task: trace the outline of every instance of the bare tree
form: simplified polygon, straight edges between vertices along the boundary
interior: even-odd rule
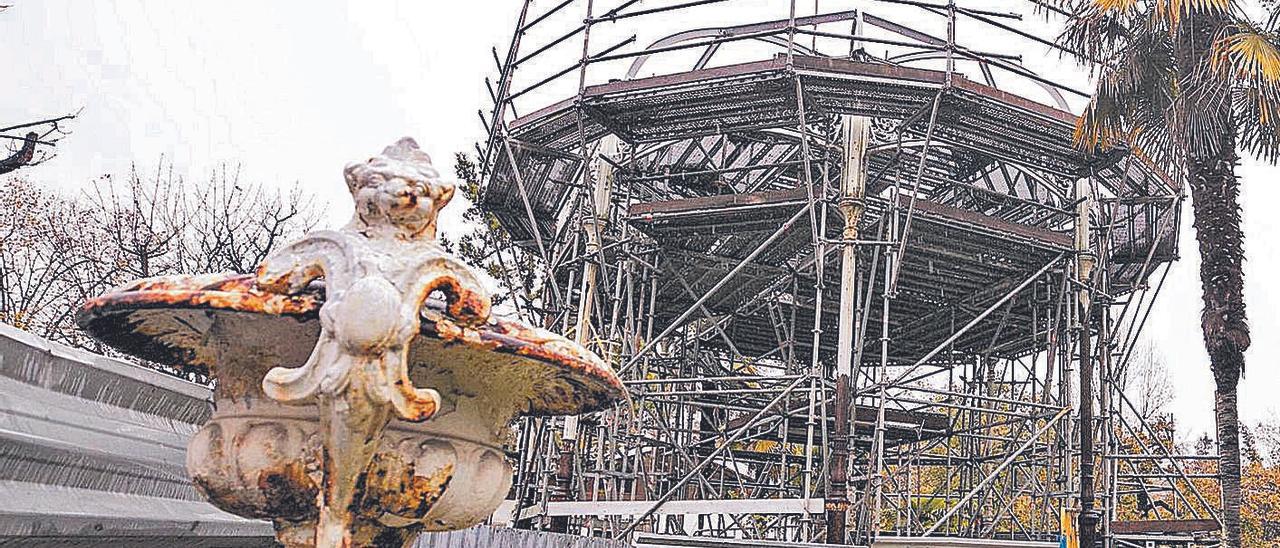
[[[162,160],[154,171],[142,172],[135,166],[123,181],[108,175],[98,179],[85,195],[95,224],[102,227],[111,243],[123,255],[122,274],[127,279],[174,273],[251,272],[275,246],[314,227],[321,212],[315,200],[296,184],[285,191],[267,189],[257,182],[243,180],[240,166],[221,165],[199,182],[189,182],[174,172],[173,166]]]
[[[92,225],[102,230],[118,260],[113,264],[103,266],[112,270],[114,278],[122,282],[129,279],[178,272],[180,264],[175,257],[181,242],[180,234],[187,226],[180,222],[184,214],[181,179],[174,176],[172,166],[166,166],[162,159],[154,174],[144,177],[134,165],[122,184],[111,175],[106,175],[93,182],[85,196]]]
[[[116,257],[102,245],[105,235],[98,226],[89,221],[90,214],[86,205],[57,194],[42,190],[28,180],[15,178],[0,184],[0,320],[49,339],[80,345],[86,343],[73,326],[71,320],[76,304],[110,286],[115,280],[110,267]]]
[[[1258,422],[1252,430],[1261,459],[1269,466],[1280,467],[1280,414],[1273,408],[1263,420]]]
[[[0,175],[12,172],[20,168],[38,165],[54,157],[52,150],[59,140],[69,134],[61,123],[75,118],[79,113],[74,113],[45,119],[0,127],[0,141],[4,141],[7,151],[5,156],[0,158]],[[19,135],[12,132],[26,130]]]
[[[75,329],[73,315],[83,301],[116,285],[141,277],[183,273],[230,272],[249,273],[274,247],[314,227],[321,213],[314,199],[296,185],[282,192],[242,179],[239,167],[221,166],[196,183],[189,183],[163,160],[154,171],[143,172],[135,168],[122,178],[103,176],[81,195],[69,196],[43,190],[26,178],[13,178],[0,185],[0,320],[50,339],[99,351],[104,350]]]
[[[1127,396],[1133,403],[1139,419],[1150,422],[1159,415],[1165,414],[1175,395],[1175,389],[1169,377],[1169,372],[1163,357],[1150,341],[1144,340],[1136,344],[1126,368],[1120,373],[1119,381]]]

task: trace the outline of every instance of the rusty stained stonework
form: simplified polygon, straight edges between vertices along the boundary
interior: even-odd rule
[[[197,486],[216,506],[242,516],[274,520],[278,539],[287,546],[402,546],[422,531],[466,528],[488,517],[510,489],[511,469],[501,449],[511,420],[518,414],[574,414],[603,408],[624,396],[620,381],[599,358],[563,337],[518,323],[489,318],[490,302],[474,273],[435,242],[436,215],[453,194],[412,140],[404,138],[377,157],[346,167],[346,180],[356,202],[356,217],[340,231],[316,231],[265,260],[256,275],[212,275],[159,278],[136,282],[89,301],[80,312],[80,324],[102,341],[146,359],[210,372],[216,379],[215,414],[188,447],[188,468]],[[442,293],[443,302],[427,298]]]

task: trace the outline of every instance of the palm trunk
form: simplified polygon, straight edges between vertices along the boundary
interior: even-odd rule
[[[1203,336],[1216,382],[1215,413],[1219,454],[1219,470],[1222,492],[1224,547],[1241,547],[1241,508],[1239,432],[1237,401],[1237,385],[1244,368],[1244,352],[1250,342],[1243,292],[1243,236],[1238,198],[1239,187],[1233,171],[1237,160],[1234,135],[1226,134],[1221,137],[1219,154],[1212,158],[1191,158],[1187,166],[1195,217],[1194,224],[1201,260],[1200,270],[1203,303],[1202,322]]]
[[[1239,449],[1239,431],[1236,387],[1233,385],[1225,388],[1220,384],[1215,393],[1215,416],[1217,429],[1219,452],[1219,471],[1222,488],[1223,512],[1223,536],[1224,546],[1234,548],[1241,546],[1241,521],[1240,516],[1242,503],[1240,454]]]

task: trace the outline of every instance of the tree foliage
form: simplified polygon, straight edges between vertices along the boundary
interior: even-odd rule
[[[1232,134],[1241,147],[1268,161],[1280,160],[1280,10],[1274,8],[1263,23],[1252,21],[1241,6],[1231,0],[1058,0],[1059,7],[1073,14],[1059,41],[1097,71],[1097,91],[1077,123],[1076,138],[1083,146],[1092,149],[1122,144],[1162,165],[1178,166],[1190,157],[1211,157],[1223,154],[1221,134]]]
[[[456,235],[453,239],[444,241],[447,248],[461,257],[469,264],[484,271],[498,284],[499,290],[494,296],[494,305],[507,305],[519,311],[535,305],[541,293],[542,270],[531,255],[518,248],[496,217],[481,207],[483,189],[477,164],[464,153],[456,153],[455,158],[455,173],[461,193],[469,203],[463,215],[466,224],[473,227],[472,231]]]

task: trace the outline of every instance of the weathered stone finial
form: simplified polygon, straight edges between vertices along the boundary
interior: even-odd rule
[[[366,161],[348,164],[344,171],[346,182],[356,205],[355,214],[348,228],[364,233],[383,232],[382,236],[406,240],[435,240],[437,214],[451,199],[455,189],[452,184],[442,181],[429,156],[421,150],[412,138],[404,137],[383,150],[382,154]]]

